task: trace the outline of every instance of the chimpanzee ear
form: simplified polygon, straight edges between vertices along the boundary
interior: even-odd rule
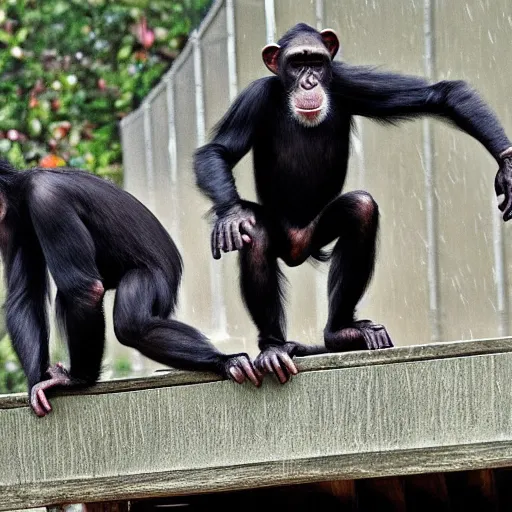
[[[336,34],[333,30],[329,29],[325,29],[320,32],[324,44],[328,50],[331,55],[332,60],[337,53],[339,48],[339,42],[338,38]]]
[[[264,62],[266,66],[272,73],[277,74],[278,72],[278,60],[280,53],[280,46],[276,44],[269,44],[264,47],[262,51],[262,57]]]

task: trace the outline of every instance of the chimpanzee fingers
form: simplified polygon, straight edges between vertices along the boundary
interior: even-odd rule
[[[44,409],[48,412],[49,412],[53,409],[52,408],[49,402],[46,397],[43,389],[39,389],[37,393],[37,396],[40,403]]]
[[[254,366],[262,376],[267,373],[268,373],[268,369],[266,366],[266,360],[264,355],[263,354],[259,354],[255,360],[254,362]]]
[[[294,362],[290,356],[286,353],[281,353],[280,356],[281,361],[284,365],[290,374],[294,375],[298,375],[298,370]]]
[[[248,220],[244,220],[241,224],[241,226],[244,232],[252,238],[256,237],[255,236],[255,232],[254,225]]]
[[[39,404],[37,397],[36,398],[33,402],[31,399],[31,407],[36,416],[40,417],[44,417],[46,414],[46,412]]]
[[[495,178],[494,184],[495,192],[497,196],[501,195],[505,193],[504,187],[502,181],[502,174],[499,170]]]
[[[271,362],[268,356],[263,358],[264,372],[267,373],[274,373]]]
[[[218,243],[218,230],[217,226],[215,226],[212,231],[211,238],[211,249],[212,255],[214,259],[220,259],[221,256]]]
[[[510,194],[506,188],[504,188],[502,192],[499,194],[503,196],[503,200],[498,204],[498,208],[503,212],[506,208],[506,207],[509,202],[510,198]]]
[[[503,194],[504,198],[498,205],[499,210],[503,213],[503,218],[505,222],[512,218],[512,183],[509,183],[510,180],[504,175],[502,171],[499,171],[496,176],[495,181],[495,191],[497,196],[502,196]]]
[[[256,236],[254,226],[250,221],[246,220],[244,220],[241,225],[241,227],[244,233],[242,236],[244,242],[249,243],[247,244],[252,243],[252,240],[254,240]]]
[[[505,211],[504,210],[503,219],[506,222],[510,220],[512,217],[512,204],[509,204]]]
[[[278,378],[281,384],[283,384],[287,382],[289,378],[289,377],[285,372],[281,366],[280,361],[277,355],[278,354],[273,354],[269,357],[272,363],[273,368],[273,372]]]
[[[244,244],[240,230],[240,225],[241,224],[233,223],[231,227],[232,231],[232,236],[234,248],[237,250],[241,250],[242,249]]]
[[[379,333],[379,342],[380,348],[392,348],[393,344],[386,330],[384,330]]]
[[[505,197],[503,201],[498,205],[498,207],[503,214],[503,218],[505,222],[506,221],[510,219],[512,210],[512,197],[510,193],[506,188],[505,190]]]
[[[30,403],[31,407],[34,412],[38,417],[42,417],[51,411],[51,407],[49,403],[44,394],[44,390],[40,386],[36,385],[31,389],[30,396]]]
[[[236,366],[233,366],[229,368],[229,370],[230,378],[236,382],[240,384],[242,384],[245,380],[245,376],[242,370]]]
[[[220,254],[220,251],[225,252],[225,228],[223,224],[221,224],[218,229],[217,237],[218,235],[217,246]]]
[[[231,223],[227,223],[223,224],[221,228],[221,242],[220,247],[223,252],[229,252],[231,249],[232,244],[231,239]]]
[[[32,389],[30,396],[30,405],[35,414],[39,417],[45,416],[45,412],[43,408],[39,403],[37,392],[35,389]]]
[[[261,384],[261,375],[260,378],[257,375],[258,371],[254,367],[250,361],[245,358],[240,358],[240,364],[242,367],[245,374],[250,381],[258,388]]]

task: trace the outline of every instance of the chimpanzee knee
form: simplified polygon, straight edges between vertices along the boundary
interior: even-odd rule
[[[266,265],[268,252],[270,245],[270,239],[266,228],[257,224],[254,228],[253,233],[251,233],[251,244],[245,244],[241,252],[244,262],[256,268],[260,266]]]
[[[377,216],[379,212],[378,205],[372,196],[368,192],[364,191],[357,191],[353,193],[353,195],[356,211],[365,226],[368,226],[374,223]]]
[[[83,282],[77,281],[73,283],[65,283],[58,285],[58,291],[67,308],[72,309],[76,312],[84,311],[85,312],[96,309],[97,307],[101,305],[105,291],[103,285],[100,280],[91,280]]]
[[[121,344],[131,348],[137,348],[141,342],[144,334],[142,326],[135,318],[131,319],[119,314],[114,313],[114,333]]]

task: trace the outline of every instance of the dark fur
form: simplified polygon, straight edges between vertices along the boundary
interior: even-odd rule
[[[360,115],[385,123],[394,123],[424,115],[436,116],[450,121],[482,143],[497,160],[499,153],[511,145],[495,115],[472,89],[463,81],[444,81],[430,85],[425,79],[335,62],[326,64],[322,86],[331,100],[328,117],[316,127],[304,127],[291,116],[288,99],[293,90],[287,87],[285,60],[282,56],[298,36],[306,35],[322,44],[321,34],[305,24],[298,24],[277,41],[281,48],[278,75],[257,79],[242,92],[216,127],[212,142],[199,149],[195,156],[195,169],[198,187],[212,200],[219,219],[236,204],[244,204],[235,187],[232,169],[249,150],[253,149],[255,184],[260,205],[248,205],[256,213],[258,232],[250,247],[243,247],[241,257],[241,285],[246,304],[260,332],[260,348],[285,342],[284,315],[279,269],[275,260],[280,257],[289,265],[300,264],[304,259],[291,261],[286,240],[291,230],[316,225],[307,254],[322,260],[321,247],[336,239],[329,276],[329,318],[326,330],[326,340],[336,338],[336,331],[353,326],[355,307],[367,286],[373,270],[378,221],[378,207],[367,193],[357,192],[340,196],[345,181],[349,152],[349,136],[354,116]],[[347,331],[349,338],[358,327]]]
[[[60,322],[66,329],[71,361],[70,376],[73,384],[92,384],[99,376],[104,346],[104,319],[101,296],[91,302],[91,289],[98,280],[105,289],[117,289],[114,310],[114,324],[117,337],[124,344],[163,364],[183,369],[212,371],[225,375],[225,365],[231,356],[221,355],[197,329],[169,318],[175,309],[182,272],[182,261],[177,248],[164,228],[148,209],[131,195],[112,184],[89,173],[71,169],[33,169],[21,172],[14,169],[7,162],[0,162],[0,193],[7,202],[2,249],[6,268],[8,295],[6,303],[7,327],[31,388],[43,379],[49,366],[48,337],[45,302],[47,291],[47,268],[51,273],[57,287],[57,312]]]

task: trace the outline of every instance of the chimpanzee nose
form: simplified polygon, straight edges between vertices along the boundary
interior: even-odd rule
[[[312,75],[310,75],[306,77],[301,81],[301,87],[306,90],[310,90],[317,86],[318,84],[318,80]]]

